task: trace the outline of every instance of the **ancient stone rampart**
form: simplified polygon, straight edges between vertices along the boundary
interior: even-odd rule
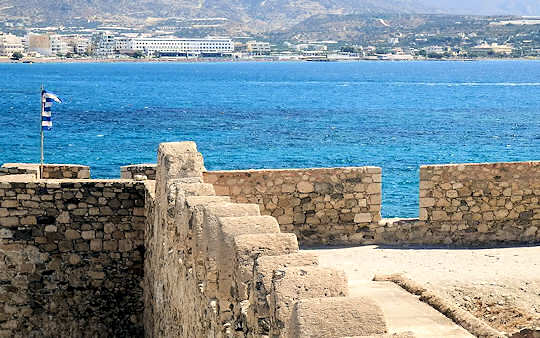
[[[422,166],[420,170],[420,218],[404,219],[381,219],[381,169],[373,167],[346,168],[220,171],[203,173],[204,181],[213,184],[217,195],[229,196],[233,202],[258,204],[261,214],[275,216],[282,232],[294,232],[302,245],[341,244],[428,244],[483,245],[502,243],[534,243],[540,241],[539,191],[540,173],[540,162],[518,162],[514,163],[493,163]],[[141,171],[149,173],[155,172],[155,165],[143,165]]]
[[[369,231],[372,224],[377,224],[381,217],[381,169],[376,167],[359,167],[353,168],[290,169],[280,170],[217,171],[204,173],[205,182],[213,184],[217,195],[230,196],[234,202],[259,204],[261,214],[274,216],[278,221],[281,231],[295,233],[301,244],[337,244],[350,243],[373,239]]]
[[[44,164],[42,179],[90,179],[90,169],[88,166],[73,164]],[[1,167],[13,170],[18,170],[22,172],[25,171],[35,173],[39,179],[40,171],[40,165],[31,163],[6,163]]]
[[[20,165],[0,168],[0,336],[142,336],[155,337],[219,337],[230,336],[331,337],[385,334],[384,318],[379,308],[368,299],[348,297],[347,281],[342,271],[319,267],[316,255],[299,251],[298,241],[305,244],[423,244],[490,245],[501,243],[540,243],[540,162],[444,165],[422,166],[420,172],[420,217],[413,219],[380,219],[381,201],[381,169],[375,167],[206,172],[202,156],[192,142],[160,144],[157,165],[142,165],[139,169],[127,170],[132,176],[143,175],[156,180],[101,180],[73,179],[74,175],[86,176],[84,166],[57,166],[56,173],[66,180],[37,179],[36,166]]]
[[[128,181],[58,180],[33,180],[25,182],[0,182],[0,336],[19,337],[60,337],[139,336],[143,334],[142,316],[144,304],[142,299],[144,215],[144,184]]]
[[[458,245],[481,245],[501,243],[540,243],[540,162],[518,162],[514,163],[490,163],[422,166],[420,170],[420,219],[386,221],[385,228],[392,229],[393,234],[386,231],[382,234],[383,242],[451,244]]]
[[[233,202],[242,203],[254,203],[259,205],[261,214],[275,217],[278,221],[281,231],[295,233],[300,243],[305,245],[366,243],[373,240],[374,232],[381,217],[381,169],[376,167],[358,167],[354,168],[334,168],[257,170],[207,171],[203,173],[204,182],[213,184],[217,195],[230,197]],[[121,167],[121,178],[133,178],[137,175],[143,175],[150,179],[155,179],[156,164],[140,164]]]
[[[155,180],[156,174],[156,164],[137,164],[133,165],[128,165],[120,167],[120,177],[123,179],[134,179],[136,175],[144,176],[149,180]]]
[[[39,174],[37,170],[27,168],[9,167],[0,167],[0,181],[25,181],[36,180]]]
[[[147,336],[188,337],[257,337],[265,335],[287,337],[307,337],[316,332],[322,337],[375,335],[385,333],[385,325],[380,309],[368,299],[347,297],[348,291],[344,272],[318,266],[316,257],[308,253],[300,253],[295,234],[281,232],[275,217],[261,216],[258,204],[232,202],[228,196],[216,196],[213,185],[203,182],[204,167],[202,157],[197,151],[194,142],[160,144],[156,175],[155,197],[147,194],[146,215],[145,304],[145,326]],[[326,319],[323,323],[317,320],[318,315]]]

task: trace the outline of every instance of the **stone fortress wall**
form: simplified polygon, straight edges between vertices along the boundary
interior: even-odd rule
[[[213,184],[218,195],[230,196],[233,201],[243,203],[254,203],[259,205],[262,214],[274,216],[278,221],[281,231],[295,233],[303,244],[314,245],[359,242],[374,239],[368,232],[358,232],[358,229],[368,229],[381,219],[381,169],[376,167],[359,167],[357,168],[339,168],[284,170],[257,170],[204,172],[204,181]]]
[[[0,335],[15,336],[39,335],[90,336],[101,334],[114,336],[141,335],[152,336],[248,336],[275,335],[284,337],[331,336],[377,335],[385,333],[385,321],[379,308],[369,299],[348,297],[347,281],[342,271],[319,267],[313,254],[299,251],[298,244],[377,244],[400,243],[492,245],[503,242],[540,243],[540,162],[423,166],[420,173],[420,217],[416,219],[380,219],[381,172],[379,168],[354,168],[205,172],[202,156],[192,142],[160,144],[157,167],[152,165],[155,180],[91,180],[85,179],[39,180],[24,169],[0,169],[0,173],[13,174],[0,177]],[[291,213],[293,219],[282,217]]]
[[[421,166],[420,171],[420,219],[398,220],[391,225],[396,229],[396,235],[390,235],[386,238],[389,242],[408,243],[468,245],[487,245],[497,243],[540,243],[540,162],[531,162],[462,164]]]
[[[144,176],[149,180],[156,180],[156,164],[137,164],[135,165],[128,165],[120,167],[120,177],[123,179],[135,179],[135,176],[139,175]]]
[[[208,171],[203,173],[204,181],[214,185],[217,195],[229,196],[234,202],[259,204],[261,214],[277,217],[282,232],[295,232],[301,245],[384,244],[433,244],[480,245],[509,242],[531,243],[540,241],[540,162],[530,162],[465,164],[447,165],[429,165],[420,167],[420,217],[411,219],[381,219],[381,169],[373,167],[305,169]],[[155,177],[155,165],[143,165],[144,169],[137,168]]]
[[[318,266],[317,257],[309,253],[300,253],[296,235],[281,232],[277,220],[271,216],[261,216],[258,204],[248,203],[233,203],[228,196],[216,196],[213,184],[203,183],[204,161],[192,142],[161,144],[159,150],[155,194],[147,203],[145,278],[145,327],[147,336],[164,337],[257,337],[261,336],[284,337],[308,337],[312,336],[333,337],[376,335],[386,333],[386,326],[380,308],[369,299],[347,297],[348,287],[344,272]]]
[[[142,299],[144,216],[144,184],[130,181],[48,180],[32,180],[23,182],[0,182],[0,336],[19,337],[46,336],[139,336],[143,333],[142,316],[144,305]]]
[[[44,164],[43,169],[43,179],[90,179],[90,167],[82,165],[70,164]],[[4,163],[0,169],[0,176],[2,176],[2,171],[6,172],[10,175],[19,174],[31,174],[39,178],[40,172],[40,164],[16,163]]]

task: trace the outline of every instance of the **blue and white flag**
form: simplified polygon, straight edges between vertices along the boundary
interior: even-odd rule
[[[62,103],[61,99],[56,96],[55,94],[42,90],[42,105],[43,105],[41,122],[42,130],[46,130],[48,131],[52,129],[52,124],[51,115],[53,102]]]

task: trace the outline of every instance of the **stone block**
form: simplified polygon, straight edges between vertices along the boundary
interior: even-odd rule
[[[124,252],[131,251],[132,249],[132,241],[128,239],[118,240],[118,249],[120,252]]]
[[[160,180],[160,170],[163,170],[163,174],[169,179],[188,177],[202,177],[202,173],[205,171],[202,155],[197,150],[196,144],[193,142],[173,142],[169,143],[160,143],[158,150],[158,166],[157,179]]]
[[[90,240],[95,238],[95,231],[93,230],[89,230],[85,231],[82,231],[82,238],[86,240]]]
[[[216,195],[219,195],[226,196],[230,195],[230,191],[228,186],[219,185],[215,185],[214,187]]]
[[[369,213],[359,213],[354,216],[354,222],[357,223],[370,223],[372,220],[372,215]]]
[[[317,255],[307,252],[299,252],[286,255],[270,256],[263,256],[257,259],[256,263],[255,274],[256,281],[261,282],[265,289],[269,292],[271,291],[271,283],[274,270],[282,269],[291,266],[317,266],[319,261]]]
[[[435,210],[431,212],[431,220],[436,221],[443,221],[448,219],[448,216],[446,212],[444,211],[439,210]]]
[[[45,232],[57,232],[57,226],[53,225],[46,225],[44,229]]]
[[[458,196],[458,192],[455,190],[449,190],[446,192],[446,196],[449,198],[457,198]]]
[[[69,258],[68,260],[69,264],[74,265],[75,265],[81,262],[81,258],[80,256],[75,254],[71,254],[70,256],[69,254]]]
[[[296,186],[293,184],[283,184],[281,188],[281,192],[286,193],[291,193],[295,191],[296,190]]]
[[[380,194],[381,192],[381,184],[379,183],[372,183],[367,186],[367,190],[366,190],[368,194]]]
[[[20,219],[20,224],[23,225],[35,225],[37,224],[37,220],[36,216],[25,216]]]
[[[328,338],[339,337],[368,336],[382,335],[387,333],[386,322],[381,308],[374,302],[367,298],[336,297],[332,298],[323,298],[303,299],[298,301],[294,306],[289,327],[289,337],[301,338],[314,337]]]
[[[216,195],[213,185],[205,183],[192,183],[176,182],[179,180],[171,180],[169,181],[175,185],[177,190],[180,190],[184,192],[185,196],[212,196]]]
[[[78,231],[71,229],[67,229],[65,233],[65,236],[67,240],[73,240],[78,239],[82,236],[81,235]]]
[[[226,196],[187,196],[186,199],[187,206],[194,207],[198,205],[203,205],[217,203],[229,203],[230,201],[230,197]]]
[[[15,227],[19,225],[19,218],[17,217],[0,217],[0,226],[9,227]]]
[[[421,190],[430,190],[434,188],[434,183],[430,181],[425,181],[421,180],[419,184],[420,191]]]
[[[289,336],[288,328],[295,303],[302,299],[324,297],[343,297],[347,296],[348,290],[347,281],[344,272],[328,268],[324,268],[316,266],[310,266],[294,267],[294,266],[274,271],[272,279],[272,291],[270,299],[272,335]]]
[[[13,232],[11,230],[3,228],[0,228],[0,238],[5,239],[9,239],[13,237]]]
[[[68,212],[65,211],[60,213],[56,220],[59,223],[70,223],[70,217]]]
[[[60,241],[58,244],[58,248],[60,252],[68,252],[72,250],[73,250],[73,242],[69,240],[67,241]]]
[[[314,187],[312,183],[306,181],[302,181],[297,184],[297,190],[301,193],[309,193],[314,191]]]
[[[100,239],[92,239],[90,242],[90,250],[93,251],[101,251],[103,247],[102,244],[102,240]]]
[[[293,222],[293,216],[291,215],[281,215],[277,217],[279,224],[292,224]]]
[[[89,270],[88,275],[91,279],[103,280],[105,277],[105,273],[102,271],[90,271]]]
[[[239,235],[256,234],[279,233],[279,225],[273,216],[246,216],[242,217],[218,217],[220,231],[219,236],[219,243],[220,247],[218,257],[218,270],[220,282],[219,288],[224,290],[227,294],[230,290],[232,279],[232,273],[234,258],[234,238]]]
[[[104,224],[104,228],[103,228],[105,233],[109,234],[114,232],[116,228],[114,224],[109,223],[105,223],[107,224]]]
[[[256,259],[262,256],[274,256],[295,253],[299,250],[297,240],[295,234],[275,233],[267,234],[253,234],[241,235],[234,237],[234,249],[235,255],[234,260],[235,278],[237,282],[237,291],[240,299],[247,299],[248,295],[248,290],[247,281],[252,280],[254,264]]]
[[[133,211],[133,215],[136,216],[145,216],[145,209],[143,208],[134,208]]]
[[[382,173],[382,169],[379,167],[365,167],[367,172],[367,173],[372,174],[380,174]]]
[[[370,195],[369,198],[369,204],[376,205],[380,205],[382,201],[382,199],[381,194],[376,194],[374,195]],[[363,205],[359,205],[361,206],[365,206],[365,204]]]
[[[248,315],[250,328],[258,335],[268,335],[270,328],[270,310],[268,302],[268,298],[271,291],[272,284],[271,283],[274,271],[280,269],[290,266],[311,266],[318,265],[318,259],[316,255],[308,252],[299,252],[287,255],[271,256],[260,257],[255,264],[254,279],[251,286],[250,297],[250,309],[253,313],[252,317]]]
[[[103,250],[106,251],[117,251],[118,247],[118,241],[114,240],[106,240],[108,241],[103,241]]]
[[[2,208],[14,208],[18,207],[18,201],[16,200],[3,200],[0,204]]]
[[[427,208],[435,206],[436,200],[433,198],[423,197],[425,198],[420,198],[420,207],[423,208]]]
[[[250,204],[228,203],[220,203],[218,204],[210,204],[206,206],[206,212],[209,214],[220,217],[232,217],[255,216],[260,216],[259,207],[257,204]]]

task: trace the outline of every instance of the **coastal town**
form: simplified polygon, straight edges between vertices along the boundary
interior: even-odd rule
[[[205,28],[218,26],[227,19],[214,18],[200,19],[189,23],[189,34],[179,28],[180,23],[159,22],[141,27],[125,27],[117,24],[101,25],[95,27],[73,26],[26,27],[20,22],[3,22],[0,26],[0,62],[22,62],[92,60],[112,61],[117,60],[252,60],[275,61],[300,60],[309,61],[370,60],[471,60],[485,58],[540,58],[539,18],[513,17],[466,17],[452,25],[448,23],[459,18],[439,18],[436,27],[428,19],[421,29],[417,27],[413,30],[392,18],[386,19],[353,19],[366,21],[372,25],[364,27],[365,32],[345,39],[332,35],[297,34],[293,36],[270,34],[249,34],[223,35],[224,31],[217,29],[209,30]],[[464,29],[471,26],[488,28],[499,33],[485,36],[480,29]],[[326,22],[316,24],[321,26],[334,24]],[[377,30],[370,33],[369,27]]]

